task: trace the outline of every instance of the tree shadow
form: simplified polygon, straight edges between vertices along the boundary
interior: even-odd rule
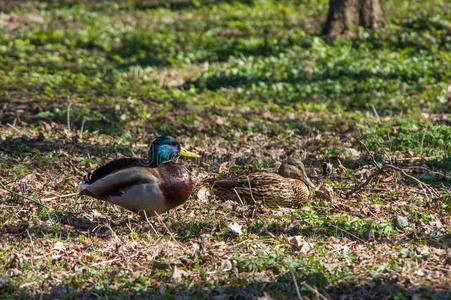
[[[173,0],[169,1],[161,0],[139,0],[135,1],[134,8],[142,10],[153,9],[158,9],[163,8],[172,10],[177,11],[187,9],[198,8],[216,4],[224,3],[228,3],[231,1],[223,0],[202,0],[198,1],[190,0]],[[233,2],[237,2],[249,5],[253,5],[253,1],[249,0],[239,0]]]
[[[77,5],[90,5],[90,8],[94,10],[103,10],[102,7],[107,7],[107,5],[111,5],[111,1],[103,0],[90,1],[88,0],[46,0],[34,1],[12,0],[0,0],[0,11],[7,13],[26,7],[27,8],[37,8],[42,9],[42,4],[47,4],[47,11],[56,8],[69,8],[73,7]]]
[[[208,50],[208,56],[196,59],[191,62],[199,64],[205,62],[225,62],[231,57],[240,55],[246,57],[266,57],[280,53],[283,49],[297,45],[308,48],[309,44],[303,41],[286,41],[275,44],[270,44],[266,38],[267,33],[262,33],[263,42],[254,46],[243,45],[241,39],[231,38],[219,42],[215,40],[215,44],[207,44],[200,46]],[[173,64],[169,61],[169,57],[166,51],[169,49],[162,49],[160,45],[154,45],[151,37],[147,36],[136,37],[125,34],[121,37],[121,46],[114,49],[106,55],[110,61],[114,63],[114,57],[117,55],[132,61],[124,63],[119,63],[115,66],[119,69],[126,69],[135,66],[143,66],[164,67]],[[177,45],[178,48],[173,51],[192,51],[191,49],[185,50],[183,45]]]
[[[359,48],[360,45],[374,49],[391,48],[396,51],[407,49],[413,49],[412,53],[416,53],[419,51],[430,51],[432,45],[442,51],[447,51],[451,50],[448,38],[451,34],[451,29],[446,25],[425,16],[416,16],[409,18],[404,18],[401,20],[395,20],[394,23],[402,28],[402,34],[399,32],[393,33],[386,37],[382,37],[374,32],[370,32],[365,38],[351,40],[354,48]],[[408,35],[411,33],[415,33],[416,34]],[[432,32],[434,36],[430,36]]]
[[[47,235],[58,236],[61,240],[75,239],[81,235],[87,235],[96,237],[102,239],[109,239],[115,235],[114,231],[118,229],[124,234],[128,234],[132,230],[138,233],[152,232],[150,225],[146,223],[141,222],[137,219],[133,220],[127,219],[121,219],[115,222],[105,217],[98,217],[94,218],[86,214],[79,214],[65,213],[58,211],[53,211],[40,219],[40,224],[31,226],[25,222],[13,225],[8,224],[0,228],[0,233],[5,236],[14,237],[14,239],[20,241],[29,239],[29,234],[34,234],[38,237]]]
[[[429,34],[431,32],[435,33],[440,36],[438,38],[438,43],[431,43],[431,40],[423,38],[424,43],[417,41],[398,39],[395,41],[391,41],[391,46],[393,47],[402,49],[407,48],[413,48],[417,50],[430,50],[431,44],[438,45],[439,50],[446,51],[451,49],[448,38],[451,34],[451,29],[450,27],[435,20],[434,19],[422,16],[417,17],[406,19],[401,21],[399,25],[403,27],[407,31],[413,31],[417,33],[417,34],[421,34],[425,32]]]
[[[321,73],[317,72],[313,73],[306,72],[301,70],[296,76],[290,75],[281,80],[272,76],[267,77],[259,76],[260,75],[251,76],[222,72],[209,77],[206,79],[195,79],[184,84],[181,88],[185,89],[192,85],[193,85],[202,90],[217,90],[223,88],[246,88],[252,86],[257,86],[261,83],[270,84],[275,84],[283,82],[294,84],[309,84],[316,83],[327,80],[338,80],[341,78],[345,78],[353,80],[363,80],[371,78],[378,78],[388,80],[398,79],[405,82],[417,82],[424,74],[393,73],[393,72],[388,73],[374,72],[367,70],[357,71],[359,72],[345,70],[341,70]],[[436,71],[429,75],[437,79],[443,78],[446,74],[444,72]],[[356,92],[361,92],[362,90],[356,90]]]
[[[53,141],[45,139],[43,135],[40,135],[34,138],[31,138],[26,135],[22,135],[21,137],[11,138],[13,137],[7,137],[2,142],[0,146],[0,150],[12,158],[22,156],[34,156],[36,155],[41,156],[41,154],[52,153],[59,149],[63,150],[72,154],[72,155],[85,156],[87,152],[93,154],[112,153],[121,153],[131,155],[131,152],[128,146],[114,145],[109,146],[101,145],[80,143],[73,140],[72,141],[60,139],[62,140]]]

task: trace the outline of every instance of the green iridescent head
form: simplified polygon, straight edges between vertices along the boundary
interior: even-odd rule
[[[176,139],[170,136],[161,136],[156,139],[152,142],[149,152],[149,158],[151,165],[157,166],[168,161],[173,160],[179,156],[194,157],[199,157],[197,154],[184,150]]]

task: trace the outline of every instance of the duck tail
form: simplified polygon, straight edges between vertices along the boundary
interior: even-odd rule
[[[82,184],[88,185],[88,184],[92,183],[92,174],[90,171],[89,173],[83,176],[83,180],[80,184],[80,188]]]

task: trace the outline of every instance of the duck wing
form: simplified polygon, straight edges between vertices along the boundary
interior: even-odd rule
[[[272,185],[280,183],[283,178],[278,174],[262,172],[263,173],[255,173],[248,175],[244,175],[234,179],[227,179],[207,180],[215,186],[225,188],[229,188],[242,187],[249,188],[249,186],[253,188],[268,185]]]
[[[93,181],[90,184],[86,183],[80,185],[83,190],[80,193],[80,195],[88,195],[102,200],[106,200],[110,197],[115,196],[121,196],[125,191],[134,186],[146,183],[153,183],[158,184],[160,181],[160,176],[157,170],[153,168],[136,166],[131,168],[130,165],[126,168],[119,168]],[[94,171],[93,175],[95,175]]]
[[[122,169],[133,167],[142,166],[146,166],[146,162],[140,159],[136,158],[121,158],[112,161],[96,169],[93,173],[89,173],[89,174],[83,177],[84,182],[83,183],[87,184],[91,184],[103,177]]]

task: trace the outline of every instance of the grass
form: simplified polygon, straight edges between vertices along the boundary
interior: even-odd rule
[[[446,1],[384,1],[389,32],[380,35],[360,29],[358,39],[331,41],[319,34],[327,12],[327,1],[116,1],[67,1],[10,1],[0,7],[0,208],[0,293],[3,298],[118,298],[125,297],[192,298],[273,296],[277,298],[297,298],[297,286],[302,297],[399,298],[441,298],[449,296],[450,194],[450,114],[451,8]],[[196,182],[192,196],[184,206],[147,222],[126,211],[75,195],[81,177],[106,161],[123,156],[144,155],[151,140],[162,134],[174,135],[188,148],[203,154],[203,161],[182,160]],[[275,169],[287,153],[302,157],[315,184],[330,186],[336,196],[324,200],[318,192],[302,209],[256,207],[219,199],[211,192],[205,196],[203,179],[223,174]],[[422,186],[394,168],[381,173],[354,194],[345,196],[354,185],[364,182],[376,169],[375,165],[393,164],[426,184]],[[234,223],[242,227],[241,235],[229,227]]]

